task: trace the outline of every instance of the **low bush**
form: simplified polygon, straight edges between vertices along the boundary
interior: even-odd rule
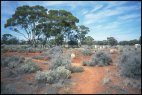
[[[84,71],[83,67],[73,66],[69,66],[65,68],[71,71],[71,73],[83,72]]]
[[[92,63],[94,62],[88,61],[83,61],[83,66],[93,66],[96,65]]]
[[[82,51],[83,55],[87,56],[92,55],[92,53],[91,49],[87,48],[86,47],[84,51],[83,49],[83,53]]]
[[[66,67],[70,65],[71,64],[71,60],[69,55],[58,55],[53,59],[52,59],[50,64],[49,65],[49,69],[53,69],[51,70],[55,69],[60,66],[65,66]]]
[[[31,58],[33,58],[39,60],[45,60],[47,58],[44,56],[35,56]]]
[[[1,85],[1,94],[18,94],[15,88],[16,87],[14,87],[11,85]]]
[[[1,60],[2,60],[1,63],[2,66],[8,66],[10,68],[14,68],[21,63],[23,63],[25,59],[24,57],[17,56],[14,56],[10,57],[2,57]]]
[[[132,50],[128,52],[126,51],[123,52],[119,59],[118,67],[120,68],[120,74],[123,76],[131,78],[141,78],[141,50],[139,49],[137,50]]]
[[[27,60],[25,63],[20,66],[17,70],[21,73],[31,73],[39,70],[40,69],[38,65],[34,62],[31,60]]]
[[[91,63],[92,61],[92,64],[100,66],[105,66],[110,65],[110,64],[112,61],[110,54],[106,53],[108,52],[103,52],[99,51],[98,53],[97,51],[95,55],[93,55],[92,59]]]
[[[39,82],[45,82],[50,84],[58,82],[61,80],[64,81],[64,80],[69,78],[71,73],[69,70],[65,69],[65,67],[63,66],[61,66],[59,67],[54,70],[50,70],[45,72],[44,70],[44,72],[38,71],[36,74],[35,79]]]
[[[59,56],[63,53],[63,49],[59,46],[55,46],[57,47],[54,47],[47,51],[43,53],[42,52],[42,56],[45,56],[49,58],[50,59],[54,59],[54,58]]]

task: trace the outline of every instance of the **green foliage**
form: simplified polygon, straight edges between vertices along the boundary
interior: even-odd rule
[[[38,71],[36,74],[35,79],[39,82],[45,82],[50,84],[58,82],[60,82],[60,80],[64,80],[69,78],[71,73],[69,70],[65,69],[65,67],[61,66],[59,67],[54,70],[52,70],[44,72]]]
[[[123,51],[122,55],[120,57],[118,66],[120,69],[120,71],[121,75],[129,78],[141,78],[141,50],[139,49],[135,50],[129,50],[129,52],[127,51]]]
[[[65,68],[71,71],[71,73],[83,72],[84,71],[83,67],[73,66],[69,66]]]
[[[92,53],[91,49],[87,48],[86,47],[84,51],[83,49],[83,53],[82,51],[83,55],[89,56],[93,54]]]
[[[23,57],[15,56],[11,56],[13,57],[2,57],[1,65],[4,66],[8,66],[10,68],[15,68],[16,67],[20,64],[24,62],[25,58]]]
[[[93,62],[89,61],[83,61],[83,64],[81,65],[86,66],[95,66],[95,64]]]
[[[58,56],[54,58],[51,62],[51,64],[49,64],[49,69],[53,69],[51,70],[55,69],[60,66],[65,66],[65,67],[70,65],[71,64],[71,60],[65,56],[65,57],[62,55],[55,55]]]
[[[79,25],[81,26],[78,26],[78,35],[81,43],[82,45],[84,38],[85,40],[85,35],[90,31],[89,28],[83,25]]]
[[[63,51],[63,50],[60,46],[56,46],[42,53],[42,56],[46,57],[50,59],[52,59],[59,56],[60,55],[62,55]]]
[[[91,61],[85,61],[83,62],[83,66],[97,66],[95,65],[100,66],[105,66],[110,65],[110,64],[112,61],[110,54],[103,52],[99,52],[101,51],[97,52],[96,52],[93,56]]]
[[[91,36],[87,36],[87,38],[86,36],[82,42],[84,44],[89,45],[93,45],[94,41],[94,40]]]
[[[40,60],[45,60],[47,58],[44,56],[36,56],[32,57],[32,58]]]
[[[2,37],[1,41],[3,45],[4,44],[18,44],[19,42],[18,38],[17,40],[16,38],[17,37],[15,37],[10,34],[3,34]]]
[[[107,40],[109,45],[114,46],[112,45],[117,45],[118,44],[117,40],[113,37],[108,37]]]
[[[27,60],[24,65],[23,63],[17,70],[21,73],[31,73],[39,70],[40,69],[38,65],[34,62],[31,60]]]
[[[92,63],[95,65],[101,66],[105,66],[110,65],[111,61],[112,63],[112,59],[110,55],[111,54],[106,53],[108,52],[104,52],[98,51],[100,52],[96,52],[93,56],[92,59]]]
[[[140,44],[140,38],[139,40],[135,39],[133,40],[125,41],[121,41],[120,40],[119,45],[131,45]]]
[[[9,84],[5,85],[1,85],[1,94],[18,94],[18,91],[17,93],[16,88],[11,85],[7,85]]]
[[[11,30],[20,34],[24,36],[22,37],[24,37],[31,42],[32,45],[36,45],[36,36],[37,38],[40,33],[37,28],[37,27],[36,23],[40,24],[39,25],[47,20],[47,12],[46,14],[47,9],[43,7],[38,5],[34,6],[31,6],[25,5],[23,6],[17,7],[16,11],[15,12],[12,16],[12,17],[8,19],[5,25],[5,28],[10,27]],[[21,29],[25,30],[26,33],[25,34],[20,31]]]

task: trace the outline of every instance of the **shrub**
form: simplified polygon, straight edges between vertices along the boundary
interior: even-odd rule
[[[2,66],[8,66],[10,68],[14,68],[21,63],[23,63],[25,59],[24,57],[17,56],[14,56],[10,57],[3,57],[1,58],[2,62],[1,61]]]
[[[120,74],[123,76],[131,78],[140,78],[141,76],[141,50],[140,49],[138,50],[126,52],[123,52],[121,56],[120,57],[118,67],[119,65],[120,70]]]
[[[67,55],[62,56],[64,55],[59,55],[58,57],[58,55],[53,59],[52,59],[50,64],[49,65],[49,69],[55,69],[60,66],[65,66],[65,67],[70,65],[71,63],[70,57],[71,56]]]
[[[17,70],[22,73],[31,73],[36,71],[39,70],[39,66],[37,64],[30,60],[27,60],[24,65],[23,63]]]
[[[47,58],[44,56],[36,56],[32,57],[32,58],[40,60],[45,60]]]
[[[91,49],[87,48],[86,47],[84,51],[83,49],[83,53],[82,51],[83,55],[88,56],[88,55],[92,55]]]
[[[49,71],[44,72],[46,71],[42,72],[43,71],[37,71],[35,78],[38,82],[46,82],[46,80],[49,74]]]
[[[112,61],[110,54],[107,54],[109,53],[98,51],[100,52],[96,52],[96,53],[92,58],[92,64],[100,66],[105,66],[110,65],[110,64]]]
[[[83,61],[83,66],[94,66],[95,64],[93,62],[89,61]]]
[[[58,67],[58,68],[54,70],[50,70],[45,72],[44,70],[44,72],[38,71],[36,74],[35,79],[39,82],[46,82],[50,84],[57,82],[61,81],[59,80],[63,80],[63,81],[68,78],[69,78],[69,77],[71,73],[69,70],[65,69],[65,67],[63,66],[62,66]]]
[[[65,69],[67,69],[71,71],[71,73],[82,72],[84,71],[83,67],[73,66],[69,66]]]
[[[43,53],[42,52],[42,56],[45,56],[49,58],[49,59],[53,59],[53,58],[57,57],[63,53],[63,51],[61,47],[59,46],[55,46],[57,47],[54,47],[47,51]]]
[[[11,85],[1,85],[1,94],[18,94],[15,88],[16,87],[14,87]]]

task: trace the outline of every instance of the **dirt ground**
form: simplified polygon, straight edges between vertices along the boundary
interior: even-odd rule
[[[77,55],[76,56],[73,60],[72,58],[72,65],[81,66],[84,68],[84,72],[76,73],[72,73],[71,78],[71,86],[67,89],[68,88],[64,88],[68,90],[66,92],[62,88],[60,93],[64,93],[83,94],[95,94],[99,93],[104,94],[125,94],[130,94],[141,93],[141,91],[137,89],[132,88],[124,85],[122,81],[123,79],[118,73],[118,69],[115,64],[117,61],[118,56],[119,58],[119,54],[112,54],[113,64],[109,66],[101,67],[96,67],[82,66],[82,62],[91,59],[91,56],[83,56],[80,51],[77,51],[77,50],[73,52]],[[24,93],[27,86],[27,89],[32,89],[30,90],[35,91],[34,85],[35,81],[34,78],[35,74],[33,73],[30,74],[28,74],[24,75],[18,79],[17,77],[17,80],[13,79],[9,79],[1,77],[1,82],[7,83],[14,83],[18,80],[25,82],[33,86],[26,85],[22,87],[22,85],[20,86],[19,84],[18,87],[19,91]],[[9,56],[18,55],[31,58],[34,56],[42,54],[40,53],[27,53],[29,54],[24,53],[11,52],[7,53],[1,54],[3,56]],[[46,70],[48,70],[48,65],[43,63],[47,62],[49,61],[33,59],[34,62],[38,63],[38,64],[43,71]],[[39,88],[35,93],[40,93],[40,94],[44,93],[42,91],[46,89],[42,88]],[[105,79],[103,78],[109,78],[110,80],[109,82],[104,84],[103,80]],[[1,70],[2,72],[6,69],[1,67]],[[31,93],[29,90],[25,93]]]

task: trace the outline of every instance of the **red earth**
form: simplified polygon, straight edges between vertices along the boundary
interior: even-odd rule
[[[110,87],[115,88],[112,86],[119,86],[121,88],[126,89],[129,93],[133,94],[137,93],[141,93],[141,91],[130,87],[124,86],[124,84],[122,82],[123,78],[120,77],[117,73],[118,73],[118,69],[115,64],[117,62],[116,58],[117,60],[119,54],[112,54],[113,64],[113,65],[102,67],[95,67],[83,66],[82,65],[82,62],[87,60],[91,60],[91,56],[85,56],[79,51],[76,50],[72,52],[75,53],[76,57],[73,59],[72,60],[72,65],[79,66],[81,66],[83,67],[84,68],[84,72],[76,73],[72,73],[71,78],[74,81],[71,84],[71,86],[68,91],[72,92],[70,93],[81,94],[91,94],[102,93],[106,93],[108,90],[112,92],[109,92],[109,94],[111,93],[115,94],[120,93],[116,90],[118,89],[110,89]],[[31,57],[42,54],[40,53],[23,53],[11,52],[7,52],[9,53],[0,54],[3,56],[10,56],[17,55],[27,57]],[[48,62],[48,59],[47,61],[43,60],[31,59],[38,64],[43,71],[46,70],[48,70],[48,65],[43,63]],[[32,74],[28,74],[23,76],[23,80],[32,81],[30,82],[35,81],[34,79],[35,75],[33,72]],[[103,84],[103,80],[106,76],[107,77],[111,78],[111,83],[107,84]],[[2,80],[0,81],[6,81],[6,79],[1,78]],[[42,94],[41,91],[36,92]],[[1,67],[1,70],[3,70],[5,69]],[[65,92],[60,92],[63,93]]]

